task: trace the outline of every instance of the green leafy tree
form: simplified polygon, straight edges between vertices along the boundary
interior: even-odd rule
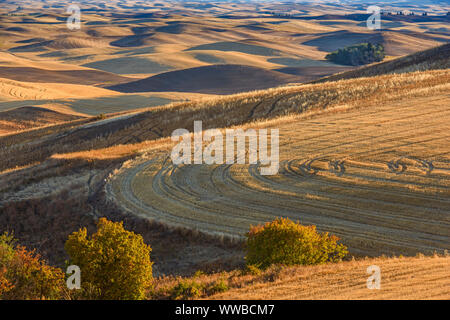
[[[65,248],[70,258],[70,263],[79,266],[81,270],[81,285],[84,298],[89,298],[115,300],[137,300],[145,298],[147,290],[151,287],[152,279],[152,263],[150,259],[151,247],[145,244],[142,236],[124,229],[122,222],[116,223],[101,217],[97,224],[97,232],[89,237],[85,228],[71,234],[65,244]]]
[[[246,248],[247,250],[246,261],[248,265],[254,265],[262,268],[266,268],[273,264],[294,265],[312,265],[341,261],[348,253],[347,248],[342,244],[337,243],[339,239],[335,236],[329,236],[328,233],[318,233],[315,226],[304,226],[300,224],[284,218],[279,218],[271,222],[266,223],[265,225],[253,226],[247,234]]]
[[[385,58],[384,46],[380,44],[362,43],[359,44],[340,49],[331,53],[329,53],[326,57],[327,60],[340,64],[357,66],[381,61]]]

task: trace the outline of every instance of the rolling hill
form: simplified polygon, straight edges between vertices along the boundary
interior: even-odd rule
[[[59,50],[80,48],[103,47],[107,47],[107,43],[103,43],[95,39],[90,39],[71,37],[67,37],[53,40],[35,39],[32,43],[15,47],[9,49],[10,52],[36,52],[45,51],[50,48]]]
[[[413,53],[428,48],[437,46],[445,40],[438,37],[429,36],[423,35],[425,36],[418,37],[408,33],[402,33],[391,31],[369,32],[354,32],[343,30],[339,31],[327,33],[315,38],[315,39],[304,42],[303,44],[316,47],[320,50],[330,52],[348,46],[366,42],[381,44],[385,47],[385,51],[387,55],[395,56],[399,56]]]
[[[172,298],[173,289],[182,282],[225,283],[225,292],[202,292],[198,298],[217,299],[449,299],[450,199],[450,52],[446,12],[437,4],[424,5],[430,16],[386,17],[381,31],[367,31],[365,9],[361,4],[323,2],[319,4],[221,1],[205,4],[174,1],[90,1],[83,10],[81,30],[68,30],[62,10],[67,4],[58,0],[30,1],[7,0],[0,8],[0,111],[0,144],[0,232],[13,230],[21,245],[34,249],[54,266],[66,266],[67,255],[63,247],[69,234],[85,227],[90,234],[100,217],[122,222],[125,228],[141,235],[151,249],[155,282],[154,298]],[[307,225],[316,225],[318,230],[338,236],[351,254],[342,262],[316,266],[272,267],[265,271],[245,267],[245,234],[251,226],[283,216]],[[170,155],[176,142],[172,140],[173,131],[182,127],[191,132],[197,120],[202,120],[203,129],[279,130],[278,174],[261,175],[262,163],[173,164]],[[389,55],[387,61],[352,70],[323,60],[328,51],[368,40],[384,44]],[[367,265],[380,265],[382,272],[382,290],[371,291],[366,288]],[[416,11],[415,5],[402,2],[403,7]]]
[[[168,72],[160,74],[144,79],[113,86],[108,87],[108,89],[120,92],[132,93],[133,92],[157,92],[164,91],[187,92],[193,92],[215,94],[230,94],[240,92],[270,88],[292,82],[299,82],[299,78],[274,71],[249,66],[237,65],[212,65]]]
[[[394,74],[417,71],[442,69],[446,69],[450,68],[450,43],[448,43],[443,45],[399,58],[363,67],[334,75],[313,82],[318,83],[328,81],[335,81],[343,79],[349,79],[363,77],[368,77],[386,74]]]
[[[46,100],[72,98],[90,98],[119,95],[116,92],[109,90],[92,86],[78,84],[62,83],[53,83],[25,82],[12,80],[8,79],[0,78],[0,99],[8,101],[11,100]]]
[[[0,66],[0,77],[18,81],[42,83],[51,82],[73,84],[78,84],[89,85],[107,83],[121,83],[131,80],[128,78],[120,76],[115,74],[102,71],[84,69],[86,70],[52,70],[29,67],[6,67]]]
[[[47,125],[53,125],[59,123],[81,119],[82,117],[78,115],[68,114],[55,111],[50,109],[37,107],[21,107],[11,110],[0,112],[0,135],[17,131],[39,127]]]

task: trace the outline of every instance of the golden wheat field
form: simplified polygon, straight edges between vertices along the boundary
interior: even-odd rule
[[[35,258],[46,282],[50,268],[58,269],[58,299],[88,299],[111,297],[103,293],[110,291],[119,299],[232,299],[279,300],[327,299],[450,299],[450,6],[444,1],[384,2],[371,14],[366,0],[330,1],[191,1],[83,0],[71,5],[61,0],[0,0],[0,298],[47,299],[53,295],[44,293],[41,278],[22,266],[18,255],[30,260],[20,246],[24,246]],[[190,153],[213,156],[215,163],[202,159],[196,164],[178,164],[172,159],[181,138],[174,133],[186,130]],[[255,254],[260,261],[252,262],[252,236],[282,220],[282,236],[269,234]],[[80,265],[82,287],[69,293],[67,265]],[[368,289],[369,266],[381,267],[381,290]],[[307,226],[316,226],[319,234],[289,221],[280,216]],[[370,28],[369,19],[381,19],[379,28]],[[276,166],[276,174],[262,174],[269,165]],[[225,141],[229,130],[234,130],[236,141]],[[264,153],[273,157],[271,164],[264,163]],[[109,231],[112,241],[98,240]],[[93,235],[87,251],[85,235]],[[114,229],[100,230],[99,221]],[[27,290],[36,281],[38,290]],[[192,133],[201,121],[200,132]],[[268,148],[260,147],[265,138]]]
[[[309,299],[316,300],[333,300],[337,299],[348,300],[395,299],[399,300],[422,299],[448,299],[450,292],[449,267],[450,257],[441,257],[385,258],[367,259],[359,261],[350,261],[336,265],[310,266],[289,268],[278,272],[269,271],[258,277],[244,277],[230,280],[230,286],[247,281],[251,283],[247,286],[233,288],[225,293],[213,295],[208,299],[242,299],[305,300]],[[368,277],[367,268],[373,265],[380,267],[381,275],[380,290],[368,290],[366,281]],[[267,277],[272,281],[261,281]]]
[[[124,207],[139,215],[171,224],[188,226],[209,233],[241,238],[250,226],[282,216],[308,224],[316,224],[319,229],[329,231],[341,237],[354,254],[371,255],[442,251],[448,247],[449,216],[450,150],[448,130],[450,97],[446,92],[430,97],[400,99],[400,101],[346,109],[338,106],[334,111],[307,119],[292,117],[264,123],[266,129],[278,129],[280,133],[280,166],[278,175],[262,176],[257,165],[172,165],[167,156],[139,159],[136,164],[127,165],[113,182],[111,191]],[[255,123],[242,128],[256,128],[262,124]]]

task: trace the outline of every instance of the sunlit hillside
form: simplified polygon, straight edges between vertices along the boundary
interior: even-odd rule
[[[71,7],[80,10],[79,26],[64,1],[5,0],[0,7],[0,299],[113,299],[286,299],[449,299],[450,199],[450,8],[444,4],[424,1],[383,3],[380,29],[368,29],[369,14],[364,1],[327,2],[237,1],[83,1]],[[367,289],[368,266],[381,267],[381,289]],[[81,273],[81,286],[71,288],[67,281],[69,267]],[[174,160],[191,153],[203,159],[185,163]],[[339,49],[346,60],[331,60],[329,54]]]

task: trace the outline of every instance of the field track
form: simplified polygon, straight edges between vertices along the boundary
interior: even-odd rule
[[[450,247],[450,95],[441,95],[425,98],[410,98],[398,102],[323,115],[307,119],[274,122],[265,127],[280,129],[280,173],[273,176],[261,176],[257,165],[193,165],[173,166],[166,156],[152,157],[123,168],[106,188],[122,207],[136,214],[176,226],[184,226],[212,234],[242,237],[251,225],[271,220],[279,216],[289,217],[304,224],[316,224],[319,230],[331,232],[340,236],[354,254],[368,255],[442,252]]]

